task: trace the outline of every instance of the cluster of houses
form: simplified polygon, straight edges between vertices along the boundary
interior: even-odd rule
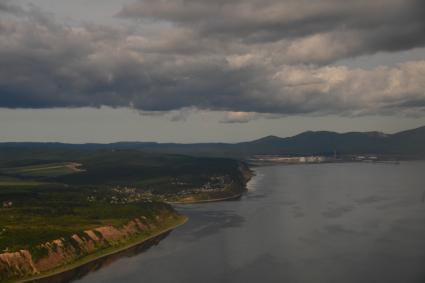
[[[228,176],[213,176],[209,178],[209,180],[198,189],[197,190],[202,192],[206,192],[213,191],[221,190],[225,189],[226,185],[227,184],[232,181],[230,179]]]
[[[225,176],[213,176],[209,177],[207,181],[201,186],[196,188],[193,188],[193,184],[188,183],[180,180],[176,177],[171,184],[175,185],[188,188],[185,190],[181,190],[179,194],[188,194],[196,192],[208,192],[220,190],[225,189],[226,185],[230,182],[231,182],[231,178],[229,176],[223,175]]]
[[[93,195],[88,196],[87,199],[88,202],[102,201],[106,201],[112,204],[125,204],[138,202],[143,201],[148,202],[152,202],[153,195],[149,192],[139,192],[136,188],[124,187],[119,187],[119,186],[111,189],[112,194],[100,199]]]
[[[114,195],[110,197],[109,203],[114,204],[125,204],[139,202],[139,201],[152,202],[152,194],[149,192],[141,192],[136,189],[138,188],[132,187],[117,187],[112,189],[112,192],[114,192]]]
[[[13,206],[13,202],[11,201],[3,201],[3,208],[11,208]]]
[[[359,156],[354,156],[354,160],[357,161],[371,161],[371,162],[379,160],[378,159],[378,157],[373,155],[357,155]]]
[[[287,156],[265,155],[257,155],[251,160],[254,161],[259,162],[280,163],[296,164],[299,163],[319,163],[326,162],[330,160],[328,157],[322,156]]]
[[[172,180],[171,184],[177,186],[182,187],[174,193],[165,194],[165,197],[182,196],[187,196],[195,194],[225,191],[229,185],[233,182],[231,177],[226,175],[221,176],[211,176],[200,186],[193,186],[195,185],[177,178]],[[153,195],[150,189],[142,190],[135,187],[117,186],[110,189],[111,194],[99,200],[94,194],[87,197],[87,202],[106,201],[112,204],[125,204],[143,201],[146,202],[153,202],[151,201],[159,196]]]
[[[250,162],[254,164],[311,164],[318,163],[341,162],[395,162],[397,161],[388,157],[386,158],[372,154],[348,155],[341,155],[337,156],[336,153],[332,156],[322,156],[318,155],[306,156],[291,156],[269,155],[257,155],[248,160]]]
[[[176,196],[183,197],[190,196],[196,194],[216,192],[220,192],[225,191],[228,187],[233,182],[231,177],[227,175],[221,176],[210,176],[206,182],[202,185],[198,187],[194,187],[193,184],[188,183],[180,181],[176,178],[173,184],[181,186],[186,186],[186,189],[180,190],[175,194],[173,193],[165,194],[165,199],[171,199]]]

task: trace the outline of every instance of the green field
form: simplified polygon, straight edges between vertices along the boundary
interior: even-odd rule
[[[0,175],[0,187],[6,187],[25,186],[37,186],[42,184],[44,183],[36,181],[30,180],[24,180],[16,178],[10,177],[1,177]]]
[[[18,204],[14,207],[8,208],[0,208],[0,251],[16,251],[22,249],[31,249],[42,243],[54,240],[62,237],[66,237],[79,232],[96,227],[109,225],[118,226],[122,225],[135,218],[143,216],[149,220],[153,220],[158,210],[168,210],[172,212],[172,208],[162,203],[150,202],[141,202],[134,204],[113,205],[106,203],[90,203],[79,201],[74,195],[74,200],[69,201],[61,200],[52,200],[40,202],[35,199]],[[64,197],[73,197],[65,194]]]
[[[178,155],[145,153],[137,150],[82,150],[36,149],[28,148],[17,151],[11,150],[0,152],[0,253],[29,250],[34,259],[46,257],[46,248],[41,244],[58,239],[72,239],[69,237],[100,226],[113,226],[119,228],[136,218],[141,218],[150,229],[141,232],[136,239],[143,239],[181,223],[184,219],[167,202],[187,202],[206,201],[236,196],[245,190],[247,167],[241,162],[230,159],[193,157]],[[0,274],[0,278],[16,278],[21,275],[11,274]],[[100,255],[106,251],[99,250]]]
[[[161,197],[165,195],[196,194],[201,198],[208,194],[215,195],[219,194],[223,195],[222,186],[212,180],[220,177],[228,183],[240,184],[243,188],[244,181],[241,177],[240,162],[231,159],[209,158],[200,158],[178,155],[156,154],[149,154],[134,150],[105,150],[87,151],[61,152],[44,150],[43,155],[38,151],[29,155],[32,159],[24,159],[25,155],[21,151],[15,156],[7,154],[0,158],[0,187],[15,186],[30,186],[42,184],[65,184],[71,186],[93,186],[101,188],[131,187],[142,193],[148,192]],[[219,188],[215,191],[201,192],[200,189],[211,186]],[[70,164],[80,164],[80,166],[70,166]]]
[[[244,187],[244,182],[239,169],[239,162],[230,159],[198,158],[178,155],[148,154],[133,150],[99,150],[95,151],[56,152],[58,151],[29,152],[25,154],[21,151],[15,155],[7,154],[0,156],[0,251],[8,250],[12,251],[30,247],[40,243],[87,229],[108,224],[113,225],[120,225],[137,216],[144,215],[151,217],[156,208],[161,205],[158,201],[181,201],[182,199],[201,200],[231,196],[241,192]],[[209,190],[202,190],[205,186]]]
[[[54,177],[63,175],[72,174],[78,172],[73,164],[68,162],[69,163],[51,163],[34,165],[26,166],[22,166],[7,168],[1,168],[0,171],[1,174],[12,176],[27,177],[34,177],[38,178],[43,177]]]

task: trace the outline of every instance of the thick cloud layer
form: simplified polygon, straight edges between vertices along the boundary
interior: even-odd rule
[[[353,115],[402,113],[423,116],[425,105],[425,61],[406,62],[393,67],[380,66],[369,70],[330,65],[338,60],[381,51],[398,51],[421,47],[425,44],[425,6],[421,0],[389,0],[369,1],[305,0],[301,1],[253,0],[216,1],[204,0],[142,0],[123,7],[116,15],[136,24],[131,27],[85,24],[70,26],[60,22],[34,6],[20,7],[9,1],[0,1],[0,107],[15,107],[33,108],[98,106],[131,107],[144,111],[166,111],[192,107],[203,109],[231,111],[225,122],[247,122],[256,115],[242,113],[249,112],[284,114],[326,114]]]
[[[295,50],[297,46],[304,48],[311,48],[311,44],[318,43],[323,45],[314,46],[320,48],[337,45],[332,51],[338,51],[334,56],[349,56],[386,50],[391,51],[412,48],[425,43],[425,22],[424,18],[425,2],[421,0],[361,0],[351,1],[329,0],[226,0],[213,1],[207,0],[141,0],[123,8],[119,16],[160,21],[165,21],[196,32],[200,38],[215,38],[228,41],[239,41],[247,45],[258,43],[281,42],[280,46],[289,45]],[[306,58],[306,63],[310,63],[312,58]],[[328,60],[336,59],[329,56]]]

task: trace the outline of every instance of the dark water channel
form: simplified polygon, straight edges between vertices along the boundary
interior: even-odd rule
[[[425,162],[404,162],[399,165],[389,164],[369,164],[355,163],[261,167],[256,169],[256,177],[250,182],[248,193],[237,201],[181,206],[179,210],[190,217],[189,222],[173,232],[152,248],[139,247],[70,273],[65,280],[80,278],[76,282],[83,283],[130,282],[148,282],[163,283],[236,282],[343,283],[347,282],[360,283],[425,283]]]

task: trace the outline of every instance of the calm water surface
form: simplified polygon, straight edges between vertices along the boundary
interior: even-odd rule
[[[249,191],[241,200],[208,204],[180,206],[179,210],[190,217],[190,222],[174,231],[156,246],[142,253],[117,260],[107,267],[91,273],[76,282],[82,283],[129,282],[183,282],[187,283],[212,282],[275,282],[330,283],[334,282],[377,283],[425,283],[425,162],[406,162],[399,165],[381,164],[329,164],[262,167],[256,169],[256,177],[249,183]]]

